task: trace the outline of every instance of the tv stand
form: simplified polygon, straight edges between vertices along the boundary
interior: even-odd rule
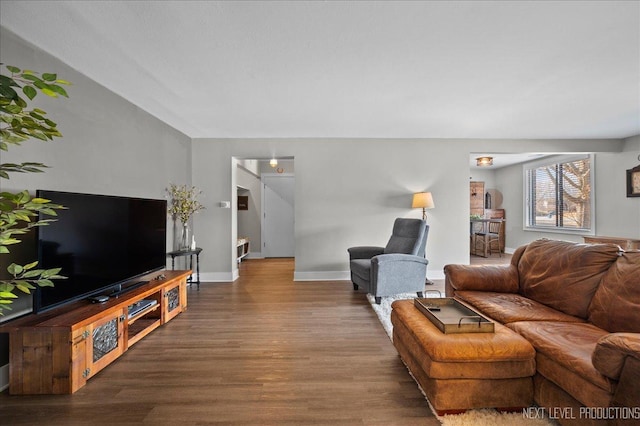
[[[116,298],[138,287],[147,283],[147,281],[135,281],[137,282],[133,282],[124,284],[120,284],[114,287],[113,291],[107,296],[111,297],[116,297]]]
[[[153,278],[118,297],[113,297],[104,303],[97,304],[84,300],[39,314],[25,316],[0,326],[0,331],[10,334],[9,393],[13,395],[30,394],[71,394],[86,384],[87,380],[91,378],[151,332],[172,319],[187,308],[186,284],[191,271],[163,271],[164,278]]]

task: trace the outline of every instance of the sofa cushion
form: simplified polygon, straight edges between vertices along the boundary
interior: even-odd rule
[[[566,368],[558,359],[547,356],[541,352],[537,352],[536,357],[536,366],[539,374],[559,386],[574,399],[578,401],[580,405],[595,407],[604,407],[608,406],[612,398],[612,390],[616,387],[612,381],[608,389],[603,389],[599,386],[594,384],[587,378]]]
[[[537,367],[538,372],[554,382],[578,399],[583,401],[589,397],[585,395],[578,397],[585,385],[576,386],[582,380],[595,386],[610,395],[614,389],[613,382],[597,371],[592,362],[592,356],[598,340],[609,333],[589,323],[576,323],[541,321],[524,321],[507,324],[507,326],[527,339],[534,347],[539,355],[544,355],[540,358],[551,362],[542,363],[538,362]]]
[[[399,218],[395,220],[392,232],[392,235],[384,249],[384,254],[390,254],[394,253],[418,255],[419,256],[424,256],[424,245],[426,242],[426,235],[428,232],[425,222],[419,219],[411,219]]]
[[[519,321],[542,321],[575,322],[584,322],[583,319],[566,314],[518,294],[510,293],[475,291],[456,291],[456,297],[473,306],[476,310],[489,317],[504,324]]]
[[[589,321],[598,326],[611,332],[627,332],[640,333],[640,251],[624,253],[605,274],[589,306]]]
[[[520,280],[520,293],[529,298],[559,310],[567,314],[586,319],[588,315],[588,308],[601,278],[618,257],[620,249],[615,245],[609,244],[597,244],[591,245],[542,239],[529,243],[518,264],[518,269]]]

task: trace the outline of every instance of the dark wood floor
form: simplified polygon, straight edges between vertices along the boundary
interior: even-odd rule
[[[115,425],[154,424],[206,425],[210,424],[275,425],[292,424],[439,425],[424,398],[402,363],[363,293],[353,291],[350,282],[293,282],[293,259],[288,259],[246,260],[241,264],[240,279],[232,284],[203,284],[199,292],[194,288],[188,289],[189,309],[138,343],[74,394],[62,396],[9,396],[6,391],[0,394],[0,425]]]

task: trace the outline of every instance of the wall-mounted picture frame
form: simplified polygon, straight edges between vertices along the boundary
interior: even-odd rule
[[[640,165],[636,167],[628,170],[627,171],[627,197],[640,197]]]
[[[244,196],[238,195],[237,200],[238,198],[238,204],[237,202],[238,208],[238,210],[248,210],[248,196]]]

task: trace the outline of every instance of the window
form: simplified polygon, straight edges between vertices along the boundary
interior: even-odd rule
[[[553,230],[565,232],[592,233],[595,222],[594,213],[594,200],[593,155],[584,154],[577,156],[564,156],[548,158],[539,162],[524,165],[525,195],[525,228],[548,231]]]

